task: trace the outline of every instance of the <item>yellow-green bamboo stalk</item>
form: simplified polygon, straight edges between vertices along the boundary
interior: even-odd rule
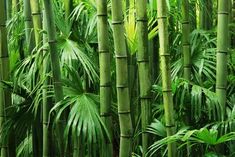
[[[33,24],[35,37],[36,47],[38,48],[40,46],[42,39],[42,34],[40,32],[42,29],[42,22],[41,13],[39,0],[30,0],[30,3],[32,15]]]
[[[73,1],[71,0],[64,0],[65,14],[65,19],[68,20],[70,15],[72,11]]]
[[[52,69],[53,79],[54,88],[55,98],[55,102],[58,102],[62,100],[64,95],[63,92],[62,84],[61,79],[61,73],[60,68],[59,55],[57,49],[56,30],[54,16],[54,14],[52,6],[52,2],[47,0],[43,0],[45,11],[45,17],[47,25],[48,41],[50,53]],[[60,154],[61,157],[64,157],[65,153],[65,149],[64,147],[65,145],[63,139],[63,129],[65,124],[64,123],[64,117],[61,118],[62,123],[56,124],[58,125],[57,130],[59,138],[59,146],[61,151]]]
[[[220,105],[222,106],[223,110],[222,116],[224,116],[225,112],[226,102],[226,98],[227,78],[227,56],[229,45],[229,26],[228,28],[229,22],[229,0],[218,0],[218,13],[217,40],[217,50],[216,77],[216,93],[218,97]]]
[[[7,0],[6,2],[7,16],[7,20],[10,20],[12,15],[12,1],[11,0]]]
[[[5,0],[0,0],[0,81],[9,81],[10,72],[9,61],[7,42],[7,36],[6,19],[7,21],[5,6]],[[6,113],[5,109],[11,105],[11,94],[8,90],[3,88],[4,87],[0,87],[0,130],[4,129],[3,128],[3,124],[7,117],[7,113]],[[8,140],[6,141],[1,141],[1,157],[7,157],[8,151]]]
[[[132,141],[133,131],[130,110],[130,99],[129,94],[128,75],[127,54],[125,39],[123,22],[122,1],[118,0],[111,0],[112,16],[113,33],[114,39],[114,46],[116,57],[116,85],[117,91],[118,111],[120,127],[120,144],[119,157],[129,157],[131,156],[132,148]]]
[[[108,28],[107,9],[107,0],[97,0],[97,13],[98,19],[97,23],[98,31],[98,36],[99,56],[100,76],[100,115],[106,126],[109,132],[110,136],[111,138],[112,136],[112,132],[111,107],[111,71],[110,66],[111,66],[110,62],[111,58],[109,50]],[[105,157],[111,157],[113,153],[112,152],[112,137],[111,140],[106,141],[106,146],[103,146],[108,149],[101,149],[105,151],[103,153],[102,151],[102,156]]]
[[[33,32],[32,34],[33,26],[31,14],[30,1],[31,0],[25,0],[23,1],[24,7],[24,12],[25,28],[26,43],[27,49],[27,55],[31,54],[31,53],[35,46],[35,40]]]
[[[19,0],[12,0],[12,9],[14,14],[18,13],[20,11],[20,7]]]
[[[148,28],[147,23],[148,25],[147,12],[147,0],[140,0],[136,3],[137,23],[137,27],[138,47],[137,59],[138,65],[139,81],[140,89],[141,113],[142,133],[142,140],[143,154],[142,156],[144,157],[147,151],[149,144],[149,137],[147,133],[146,134],[146,129],[150,122],[151,112],[151,85],[150,68],[149,64],[148,43]]]
[[[173,101],[171,85],[170,60],[169,44],[168,33],[168,23],[167,19],[168,15],[168,10],[167,5],[165,0],[158,0],[158,18],[159,32],[160,52],[160,61],[162,76],[162,81],[163,99],[165,115],[165,120],[166,126],[167,136],[172,136],[175,132],[174,110],[173,105]],[[175,157],[176,155],[176,148],[175,143],[169,143],[167,149],[168,147],[168,157]]]
[[[187,80],[191,80],[191,61],[190,44],[189,38],[190,30],[189,13],[189,1],[187,0],[182,0],[182,42],[183,52],[184,70],[184,78]]]

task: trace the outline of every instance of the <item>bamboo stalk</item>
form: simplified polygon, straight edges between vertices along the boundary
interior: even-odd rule
[[[110,135],[111,139],[111,142],[110,140],[106,141],[106,146],[103,147],[107,149],[101,149],[105,151],[103,153],[102,151],[102,156],[105,157],[111,157],[113,153],[112,147],[112,135],[111,104],[111,71],[110,66],[111,66],[110,62],[111,58],[109,50],[108,33],[108,29],[107,8],[107,0],[97,0],[97,13],[98,19],[97,23],[98,31],[98,36],[99,56],[100,76],[100,115],[106,126]]]
[[[191,60],[190,45],[189,38],[190,30],[189,13],[189,1],[187,0],[183,0],[182,3],[182,42],[183,52],[184,70],[184,78],[187,80],[191,80]]]
[[[48,41],[50,53],[52,69],[53,79],[54,88],[55,96],[55,102],[58,102],[63,99],[64,93],[63,95],[63,91],[61,79],[61,73],[60,68],[59,55],[57,51],[57,47],[56,32],[54,16],[52,5],[51,1],[45,0],[43,0],[44,4],[45,12],[45,17],[47,25]],[[63,129],[65,125],[65,117],[62,117],[61,119],[61,123],[57,124],[58,126],[57,130],[59,135],[59,146],[61,151],[60,153],[61,157],[63,157],[65,152],[63,137]]]
[[[7,0],[6,2],[7,16],[7,20],[10,20],[12,16],[12,1],[11,0]]]
[[[10,67],[8,51],[7,35],[6,20],[7,20],[5,6],[5,0],[0,0],[0,77],[0,81],[9,81],[10,73]],[[3,128],[3,124],[7,118],[7,112],[4,110],[8,107],[10,107],[11,103],[11,94],[8,90],[1,87],[0,90],[0,127],[1,131]],[[1,141],[1,157],[7,157],[8,151],[8,140],[6,141]],[[15,150],[11,150],[14,151],[15,153]],[[10,137],[13,138],[15,137]]]
[[[137,23],[138,46],[138,51],[137,56],[139,79],[140,91],[141,111],[142,134],[142,137],[143,157],[145,156],[149,145],[149,136],[146,132],[146,127],[150,124],[151,110],[151,85],[150,68],[149,64],[148,43],[148,28],[147,23],[148,25],[147,12],[147,1],[145,0],[141,0],[136,3]]]
[[[168,15],[168,9],[165,0],[158,0],[158,15],[159,33],[160,51],[160,55],[162,78],[162,79],[163,101],[164,105],[166,129],[167,133],[167,136],[172,136],[175,132],[174,110],[173,105],[173,101],[171,85],[170,63],[170,61],[169,42],[168,35],[168,23],[167,19]],[[176,155],[176,148],[175,143],[169,143],[167,149],[168,147],[168,157],[175,157]]]
[[[26,45],[28,46],[27,49],[27,53],[28,51],[27,55],[31,54],[31,53],[35,46],[35,40],[33,32],[32,34],[33,24],[31,15],[30,0],[25,0],[23,1],[24,3],[24,13],[25,27],[26,44],[27,43]]]
[[[68,20],[70,15],[72,11],[73,1],[71,0],[64,0],[65,14],[65,19]]]
[[[41,13],[39,0],[30,0],[30,4],[32,13],[32,17],[34,30],[36,47],[39,48],[40,45],[42,40],[42,34],[41,36],[40,32],[42,29],[42,22]]]
[[[229,45],[229,41],[228,43],[229,37],[229,26],[228,28],[229,22],[229,15],[228,0],[219,0],[218,3],[218,23],[217,30],[218,28],[217,35],[217,50],[216,77],[216,93],[218,97],[220,105],[222,106],[223,110],[222,117],[224,118],[226,103],[226,97],[227,77],[227,56]]]
[[[113,0],[111,1],[112,15],[113,19],[112,20],[113,30],[114,42],[114,46],[116,57],[116,81],[117,95],[118,107],[118,111],[120,126],[120,144],[119,157],[129,157],[131,156],[132,148],[132,141],[133,131],[130,110],[130,99],[129,95],[128,76],[127,54],[124,32],[123,20],[122,3],[120,0]]]

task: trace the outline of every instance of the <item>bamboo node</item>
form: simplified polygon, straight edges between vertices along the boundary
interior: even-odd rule
[[[187,65],[182,66],[185,68],[191,68],[193,66],[191,64],[187,64]]]
[[[109,51],[107,50],[98,50],[99,53],[109,53]]]
[[[217,53],[226,54],[227,56],[228,52],[229,51],[225,51],[217,50]]]
[[[6,27],[6,24],[0,24],[0,27]]]
[[[24,21],[32,21],[31,18],[24,18]]]
[[[121,134],[120,137],[123,138],[132,138],[134,136],[127,134],[129,135]]]
[[[166,54],[161,54],[159,55],[164,57],[165,56],[170,56],[170,54],[168,53],[164,53]]]
[[[124,84],[120,84],[115,86],[117,87],[115,88],[128,88],[128,85]]]
[[[41,15],[41,12],[32,12],[32,15]]]
[[[149,95],[145,95],[147,96],[142,96],[139,98],[143,100],[147,99],[151,99],[153,98]]]
[[[57,84],[62,84],[62,82],[60,81],[55,81],[52,83]]]
[[[220,14],[229,15],[229,13],[224,11],[221,11],[217,13]]]
[[[186,43],[182,43],[182,46],[190,46],[190,43],[188,42],[184,42]]]
[[[137,18],[136,21],[139,22],[148,22],[148,19],[146,18]]]
[[[166,128],[170,128],[175,127],[175,124],[171,125],[165,125]]]
[[[227,88],[228,87],[216,86],[216,89],[226,90]]]
[[[187,20],[188,21],[182,21],[182,24],[189,24],[191,23]]]
[[[104,112],[99,114],[101,115],[99,116],[104,117],[110,117],[111,115],[111,113],[107,113],[106,111],[106,113]]]
[[[124,24],[122,23],[124,23],[123,19],[122,21],[112,21],[112,25]]]
[[[166,16],[161,16],[157,17],[157,19],[166,19],[168,17]]]
[[[45,122],[42,122],[42,124],[48,125],[52,124],[51,123],[47,121],[48,122],[43,121]]]
[[[9,56],[7,55],[5,56],[0,56],[0,58],[4,58],[2,59],[6,58],[9,58]]]
[[[48,49],[46,48],[42,48],[42,51],[48,51]]]
[[[8,146],[1,145],[0,147],[3,148],[8,148]]]
[[[145,62],[149,62],[149,59],[144,59],[140,60],[137,60],[138,63]]]
[[[109,82],[105,84],[100,84],[100,87],[111,87],[112,83],[110,82]]]
[[[58,42],[55,40],[49,40],[48,42],[49,44]]]
[[[115,58],[120,59],[125,59],[129,56],[125,55],[115,55]]]
[[[167,93],[168,92],[172,92],[172,89],[163,89],[162,92]]]
[[[105,16],[103,17],[107,16],[107,13],[97,13],[98,18],[100,16]]]
[[[130,114],[132,112],[129,110],[127,111],[118,111],[118,114]]]

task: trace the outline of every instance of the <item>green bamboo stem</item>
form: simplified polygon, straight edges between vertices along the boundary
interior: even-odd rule
[[[19,0],[12,0],[12,5],[13,13],[15,14],[19,12],[20,11],[20,7]]]
[[[7,42],[7,36],[6,19],[7,21],[5,6],[5,0],[0,0],[0,77],[0,81],[9,81],[10,72],[8,51]],[[5,108],[10,107],[11,103],[11,94],[8,90],[1,87],[0,90],[0,128],[2,131],[4,122],[7,118],[7,114],[5,110]],[[8,149],[8,141],[1,141],[1,157],[7,157]]]
[[[43,91],[43,121],[43,149],[42,156],[45,157],[50,157],[51,144],[50,142],[53,141],[49,138],[51,138],[50,133],[51,135],[51,125],[49,122],[49,116],[50,106],[47,96],[47,87],[49,84],[49,78],[46,78],[46,79],[43,85],[44,86]],[[48,64],[45,59],[44,61],[43,59],[43,76],[47,76],[46,75],[49,71]],[[47,25],[45,17],[45,9],[43,12],[43,30],[47,30]],[[48,42],[47,39],[45,32],[43,35],[43,43],[44,45]],[[48,52],[48,50],[44,48],[43,53],[45,57]]]
[[[196,1],[198,0],[190,0],[189,3],[189,11],[191,11],[191,14],[188,14],[192,16],[189,16],[190,24],[190,28],[192,32],[197,26],[197,16],[196,12],[197,8]]]
[[[168,35],[168,23],[167,19],[168,15],[168,9],[165,0],[158,0],[158,18],[159,32],[160,52],[160,62],[161,60],[160,66],[161,64],[162,80],[163,100],[164,105],[166,129],[167,132],[167,136],[172,136],[175,132],[174,110],[173,105],[173,101],[171,85],[170,63],[170,61],[169,42]],[[169,143],[168,146],[168,157],[175,157],[176,155],[176,148],[175,143]]]
[[[60,68],[59,55],[57,51],[57,47],[56,32],[54,16],[52,5],[51,1],[45,0],[43,0],[45,9],[45,15],[47,26],[48,40],[50,52],[52,69],[53,76],[53,80],[55,97],[55,102],[58,102],[63,99],[64,93],[63,95],[63,91],[61,79],[61,73]],[[59,145],[61,151],[60,153],[61,157],[63,157],[65,152],[64,145],[63,136],[64,120],[65,117],[62,117],[61,120],[61,124],[58,124],[58,128],[57,129],[59,136],[60,140]]]
[[[38,49],[42,44],[42,34],[40,32],[42,29],[42,24],[41,13],[39,0],[30,0],[31,13],[32,17],[34,31],[35,43],[36,49]],[[42,126],[38,126],[40,127],[38,128],[37,122],[36,124],[36,120],[33,125],[32,131],[33,137],[32,135],[33,145],[33,152],[34,156],[40,156],[41,150],[42,152],[41,144],[41,140],[42,139],[38,138],[40,133],[39,129],[41,129]],[[32,87],[33,86],[35,82],[31,82],[33,83]],[[37,128],[37,129],[35,128],[36,126]]]
[[[138,51],[137,56],[139,79],[140,91],[141,111],[142,134],[142,137],[143,157],[145,156],[149,145],[149,136],[146,132],[146,127],[150,124],[151,110],[151,86],[150,67],[149,63],[148,44],[148,28],[147,23],[148,25],[147,12],[147,0],[141,0],[136,3],[137,23],[138,46]]]
[[[97,0],[97,13],[98,19],[97,23],[98,31],[98,36],[99,56],[100,76],[100,115],[109,132],[110,136],[111,138],[112,136],[112,132],[111,107],[111,71],[110,66],[111,66],[110,62],[111,58],[109,50],[108,33],[108,29],[107,8],[107,0]],[[112,152],[112,137],[111,140],[106,141],[106,144],[105,148],[107,149],[101,149],[106,151],[101,153],[103,157],[111,157],[113,153]]]
[[[232,0],[232,12],[231,19],[231,23],[235,23],[235,0]],[[231,36],[232,43],[231,44],[231,48],[235,48],[235,36],[233,33]],[[234,27],[232,31],[235,32],[235,31]]]
[[[229,37],[229,27],[228,29],[229,21],[229,15],[228,0],[218,0],[218,23],[217,30],[218,28],[217,35],[217,54],[216,73],[216,93],[218,97],[220,105],[222,106],[223,110],[222,117],[223,117],[225,113],[226,99],[227,76],[227,56],[229,45],[229,41],[228,43]]]
[[[185,79],[190,81],[191,79],[191,61],[190,44],[189,38],[190,30],[189,12],[189,1],[187,0],[183,0],[182,3],[182,41],[183,53],[184,73],[184,77]]]
[[[67,19],[68,20],[70,15],[72,11],[72,9],[73,1],[71,0],[64,0],[65,14],[65,19]]]
[[[133,131],[130,110],[130,99],[129,94],[128,75],[127,54],[127,52],[124,33],[123,18],[122,5],[122,1],[118,0],[112,0],[111,3],[113,21],[112,22],[113,27],[114,45],[116,57],[116,81],[117,95],[118,107],[118,111],[120,126],[120,144],[119,157],[129,157],[131,156],[132,148],[132,141]]]
[[[200,10],[199,8],[200,14],[200,29],[209,30],[212,28],[213,24],[212,14],[213,12],[213,4],[212,0],[199,0]]]
[[[12,1],[11,0],[7,0],[6,2],[7,16],[7,20],[10,20],[12,16]]]
[[[33,32],[32,34],[33,24],[31,15],[30,0],[25,0],[23,1],[24,7],[24,16],[25,24],[25,28],[26,44],[27,42],[26,46],[28,46],[27,49],[27,55],[31,54],[31,53],[35,46],[35,40]]]
[[[42,40],[42,36],[40,32],[42,29],[42,22],[41,13],[39,0],[30,0],[30,4],[32,13],[30,14],[32,14],[32,18],[33,22],[34,32],[36,47],[39,48],[40,45]]]

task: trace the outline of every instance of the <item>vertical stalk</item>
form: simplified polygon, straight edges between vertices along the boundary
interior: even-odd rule
[[[162,80],[163,100],[164,105],[165,117],[167,136],[172,136],[175,132],[175,125],[174,116],[173,101],[171,85],[170,63],[170,61],[169,42],[168,35],[168,23],[167,19],[168,15],[168,9],[165,0],[158,0],[158,16],[159,32],[160,52],[160,59],[161,61],[160,66],[161,64]],[[175,157],[176,155],[176,148],[175,143],[169,143],[168,146],[168,157]]]
[[[138,50],[137,57],[139,78],[140,90],[141,111],[142,134],[142,140],[143,154],[142,156],[144,157],[147,151],[149,144],[149,136],[146,132],[146,129],[150,122],[151,104],[151,87],[150,68],[149,64],[148,43],[148,30],[147,26],[148,22],[147,15],[147,0],[141,0],[136,3],[137,23],[138,46]]]
[[[72,11],[72,7],[73,3],[72,2],[74,1],[70,0],[64,0],[65,14],[65,19],[68,20],[70,15]]]
[[[24,7],[24,13],[25,27],[26,43],[27,47],[28,45],[27,50],[28,54],[27,55],[31,54],[31,53],[35,46],[35,39],[33,34],[32,31],[33,26],[31,14],[30,1],[31,0],[25,0],[23,1]]]
[[[98,19],[97,23],[98,31],[98,38],[99,56],[100,76],[100,115],[109,132],[110,136],[111,137],[112,137],[112,133],[111,108],[111,77],[110,60],[111,58],[109,50],[108,28],[107,11],[107,0],[97,0],[97,13]],[[112,152],[112,141],[108,140],[106,144],[107,149],[101,149],[106,151],[101,153],[103,157],[111,157],[113,153]]]
[[[34,30],[35,44],[37,50],[42,44],[41,42],[42,40],[42,34],[41,36],[40,32],[42,29],[42,24],[41,13],[39,0],[30,0],[31,11],[33,23]],[[42,124],[38,121],[42,121],[38,119],[36,119],[33,124],[32,132],[33,148],[33,153],[35,157],[40,156],[41,150],[41,140],[38,135],[40,134],[39,128],[41,129],[42,126],[38,126],[38,124]],[[35,83],[36,82],[32,82],[32,88]],[[37,121],[39,122],[37,124],[36,120]]]
[[[11,19],[12,15],[12,1],[11,0],[7,0],[6,2],[6,6],[7,12],[6,11],[7,16],[7,20]]]
[[[220,105],[222,106],[223,110],[222,117],[223,117],[225,113],[226,99],[227,76],[227,56],[229,45],[228,38],[229,40],[229,26],[228,28],[229,22],[229,10],[228,6],[229,0],[218,0],[218,13],[217,40],[217,54],[216,73],[216,93],[218,97]]]
[[[38,48],[40,44],[40,43],[42,40],[42,34],[41,36],[40,32],[42,29],[42,21],[41,16],[40,5],[39,0],[30,0],[31,9],[32,13],[33,24],[35,37],[36,47]]]
[[[113,27],[114,45],[116,57],[116,81],[117,94],[118,108],[118,112],[120,124],[120,148],[119,157],[129,157],[131,156],[132,148],[132,141],[133,131],[130,110],[130,99],[129,94],[128,75],[127,54],[127,52],[124,33],[123,18],[122,5],[122,1],[118,0],[112,0],[111,3],[113,21],[112,22]]]
[[[191,59],[190,46],[189,37],[190,31],[189,14],[189,1],[187,0],[183,0],[182,3],[182,40],[183,52],[184,70],[184,78],[187,80],[191,80]]]
[[[53,76],[53,80],[55,96],[55,102],[58,102],[63,99],[64,93],[63,95],[63,91],[61,79],[61,75],[59,59],[59,55],[57,51],[56,29],[55,26],[54,14],[51,1],[45,0],[43,0],[45,9],[45,16],[47,25],[48,39],[50,53],[51,59],[52,70]],[[64,152],[65,152],[63,139],[64,116],[61,120],[63,124],[58,124],[58,126],[57,130],[59,134],[59,146],[61,150],[60,155],[62,156],[60,157],[64,157]]]
[[[5,0],[0,0],[0,77],[0,81],[9,81],[10,74],[9,59],[7,43],[7,38],[6,17],[6,7]],[[2,132],[4,122],[7,118],[7,112],[4,110],[8,107],[10,107],[11,103],[11,94],[8,90],[1,87],[0,90],[0,128]],[[7,157],[8,145],[8,139],[5,141],[1,140],[1,157]],[[14,152],[10,153],[11,154],[16,151],[14,150],[8,149]],[[15,137],[11,137],[9,138],[13,138]]]
[[[213,4],[212,0],[201,0],[199,1],[200,9],[200,28],[206,30],[210,30],[212,28],[213,24],[212,13],[213,15]]]
[[[20,7],[19,0],[12,0],[12,5],[13,13],[15,14],[19,12],[20,11]],[[9,1],[10,1],[11,0],[9,0]]]
[[[232,12],[231,19],[231,23],[235,23],[235,0],[232,0]],[[234,48],[235,48],[235,36],[233,33],[231,36],[232,40],[231,47]],[[235,31],[234,27],[232,31],[235,32]]]
[[[51,138],[51,125],[49,122],[49,114],[50,106],[47,95],[47,87],[49,84],[49,78],[46,78],[46,79],[43,85],[44,86],[43,91],[43,105],[42,109],[43,113],[42,112],[43,116],[43,149],[42,156],[45,157],[50,157],[51,144],[50,142],[52,141]],[[49,66],[45,59],[43,61],[43,74],[45,77],[49,70],[48,66]],[[43,12],[43,30],[47,30],[47,25],[45,17],[45,9]],[[43,43],[46,44],[47,42],[47,38],[45,32],[43,35]],[[43,54],[45,57],[48,52],[48,50],[46,49],[43,50]]]
[[[191,26],[190,30],[191,28],[191,31],[195,29],[197,26],[197,13],[196,15],[197,8],[196,1],[198,0],[190,0],[189,3],[189,7],[190,9],[188,10],[192,12],[190,13],[189,14],[190,25],[191,23],[190,27]]]

